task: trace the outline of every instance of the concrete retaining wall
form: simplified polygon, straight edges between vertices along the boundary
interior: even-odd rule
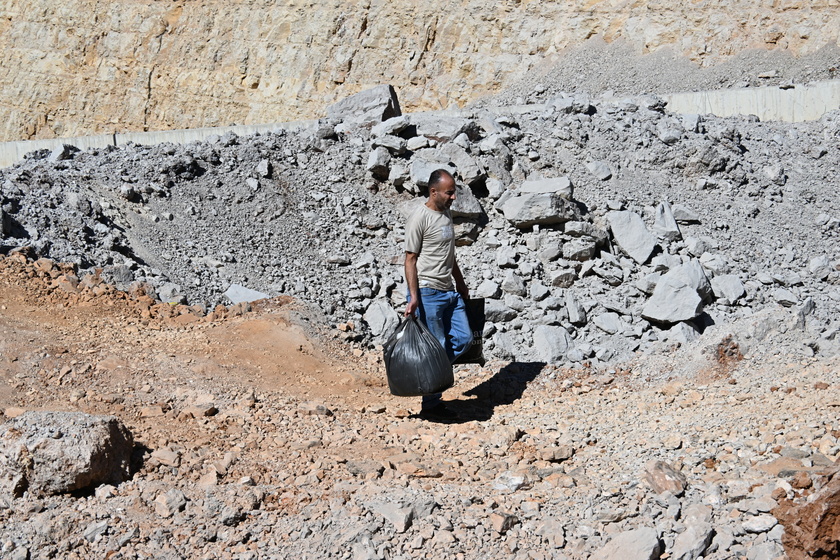
[[[840,109],[840,80],[833,80],[783,89],[779,87],[769,87],[682,93],[661,96],[667,103],[667,109],[676,113],[689,114],[712,114],[723,117],[735,115],[757,115],[761,121],[799,122],[816,120],[829,111]]]

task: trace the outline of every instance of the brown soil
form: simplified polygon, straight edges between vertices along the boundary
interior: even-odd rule
[[[242,308],[218,309],[202,318],[189,307],[154,303],[140,291],[131,295],[102,284],[91,286],[77,283],[71,268],[46,261],[29,262],[21,255],[0,259],[0,411],[14,406],[29,409],[64,409],[73,403],[73,389],[100,396],[84,402],[113,404],[108,396],[133,387],[150,394],[157,392],[149,385],[160,379],[175,386],[203,385],[209,390],[227,386],[256,391],[278,391],[301,399],[340,396],[351,408],[378,400],[386,389],[374,355],[352,354],[346,344],[324,337],[332,333],[317,333],[306,319],[306,310],[289,298],[276,298],[255,303],[251,311],[242,313]],[[42,383],[23,383],[23,379],[36,374]]]

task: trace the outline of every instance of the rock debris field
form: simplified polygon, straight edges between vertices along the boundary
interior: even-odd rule
[[[836,177],[840,164],[840,113],[799,124],[763,123],[756,119],[671,114],[657,97],[536,93],[530,104],[480,107],[455,113],[401,115],[393,89],[383,85],[332,105],[324,119],[304,129],[240,137],[229,134],[200,143],[32,153],[20,164],[0,171],[0,309],[3,423],[0,427],[0,555],[5,558],[444,558],[837,558],[838,426],[837,332],[840,327],[840,219]],[[484,365],[458,366],[455,387],[444,395],[455,412],[447,422],[417,416],[420,403],[387,395],[380,347],[399,320],[406,290],[402,282],[403,224],[436,168],[449,168],[459,181],[455,216],[458,259],[474,297],[485,298]]]

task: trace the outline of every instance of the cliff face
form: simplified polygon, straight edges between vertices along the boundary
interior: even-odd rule
[[[439,109],[494,92],[532,70],[543,68],[552,55],[597,35],[609,42],[621,38],[641,53],[667,46],[701,64],[717,61],[749,48],[786,49],[802,55],[837,41],[840,34],[840,0],[698,0],[691,2],[625,0],[501,1],[309,0],[5,0],[0,10],[0,141],[113,132],[260,123],[319,117],[330,102],[381,82],[395,85],[404,110]]]

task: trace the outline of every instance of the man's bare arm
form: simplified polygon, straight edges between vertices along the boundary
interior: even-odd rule
[[[469,299],[469,291],[456,260],[453,264],[452,275],[455,282],[456,290],[462,297],[465,300]]]
[[[417,266],[418,253],[406,252],[405,257],[405,276],[409,291],[410,296],[410,300],[407,305],[404,315],[407,317],[413,315],[419,306],[420,300]]]

